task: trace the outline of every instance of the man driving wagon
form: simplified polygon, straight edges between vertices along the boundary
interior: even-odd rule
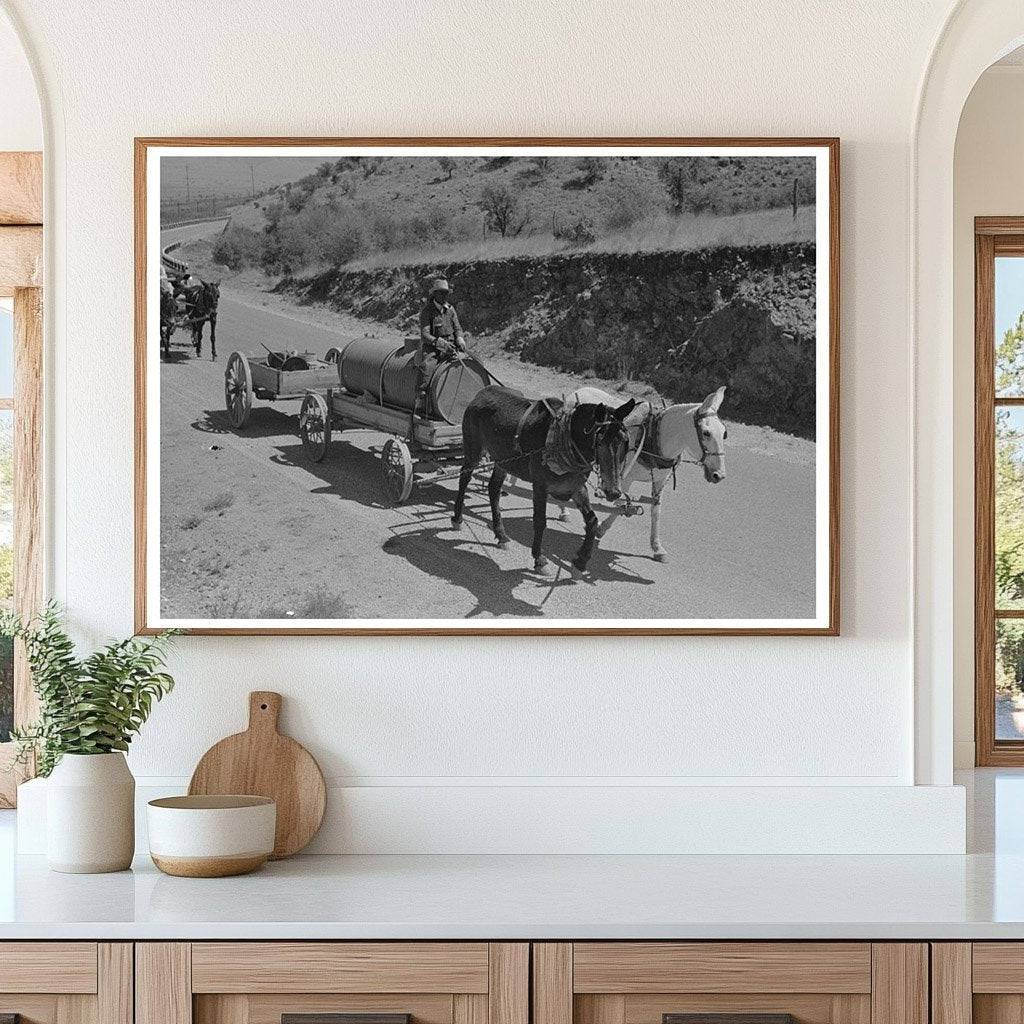
[[[465,337],[454,305],[449,300],[451,290],[448,282],[443,276],[430,280],[428,299],[420,313],[419,324],[419,341],[415,363],[417,370],[417,394],[421,399],[429,385],[425,365],[428,357],[440,362],[447,361],[466,351]]]
[[[440,360],[452,358],[456,353],[466,351],[465,339],[456,310],[449,300],[450,288],[448,281],[441,276],[430,281],[428,299],[419,316],[420,337],[417,363],[422,365],[425,356],[429,354]]]

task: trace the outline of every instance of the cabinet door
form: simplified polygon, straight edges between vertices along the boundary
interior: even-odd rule
[[[136,948],[136,1024],[528,1024],[529,984],[529,946],[524,943],[320,943],[316,942],[254,943],[219,942],[215,943],[140,943]]]
[[[819,943],[609,942],[605,943],[537,943],[533,949],[533,994],[534,1024],[928,1024],[928,953],[926,944]]]
[[[933,1024],[1008,1024],[1024,1020],[1024,942],[977,942],[973,943],[932,943],[932,1010]]]
[[[131,943],[52,942],[0,942],[0,1019],[23,1024],[132,1024],[133,957]]]

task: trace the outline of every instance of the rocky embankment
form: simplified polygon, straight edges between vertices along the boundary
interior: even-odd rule
[[[277,287],[302,303],[324,304],[344,312],[414,331],[423,298],[425,279],[442,270],[450,278],[463,326],[471,334],[489,334],[527,361],[590,377],[647,383],[676,401],[695,401],[723,384],[729,387],[722,415],[736,421],[767,426],[812,439],[815,429],[815,246],[792,244],[685,252],[587,253],[464,262],[443,267],[410,265],[366,270],[332,270],[306,278],[284,278]]]

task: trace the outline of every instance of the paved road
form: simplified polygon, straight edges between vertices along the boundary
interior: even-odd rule
[[[1024,739],[1024,711],[1019,710],[1013,700],[1009,696],[997,695],[995,712],[996,718],[996,740],[1015,740]]]
[[[725,483],[709,486],[695,467],[680,467],[678,491],[668,492],[661,537],[672,558],[656,564],[649,555],[647,516],[619,521],[603,540],[585,580],[574,580],[567,569],[581,536],[581,517],[573,510],[567,523],[552,522],[546,545],[556,569],[548,579],[532,573],[529,493],[519,488],[503,501],[511,546],[499,551],[492,538],[483,490],[472,492],[462,533],[449,529],[455,481],[430,487],[396,510],[382,504],[377,453],[385,438],[371,431],[348,430],[320,465],[307,462],[296,433],[297,403],[255,403],[251,425],[241,433],[231,430],[223,411],[223,368],[232,349],[261,353],[261,344],[321,352],[347,338],[389,329],[341,316],[264,308],[223,284],[218,329],[219,361],[189,357],[186,349],[161,367],[161,504],[163,613],[169,617],[394,618],[687,618],[810,616],[813,608],[813,466],[733,443],[733,434],[759,435],[748,427],[731,432]],[[545,369],[506,359],[497,374],[507,383],[534,393],[547,377],[553,394],[579,383]],[[165,240],[200,237],[211,228],[196,225],[165,234]]]

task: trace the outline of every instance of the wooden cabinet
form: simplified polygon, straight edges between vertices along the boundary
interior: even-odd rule
[[[710,1024],[685,1015],[723,1015],[712,1024],[1019,1024],[1024,1018],[1024,943],[880,943],[858,942],[496,942],[144,942],[138,943],[0,942],[0,1016],[18,1014],[22,1024]]]
[[[322,943],[312,942],[254,943],[214,942],[206,943],[139,943],[136,948],[136,1024],[280,1024],[286,1014],[293,1024],[302,1024],[324,1014],[409,1015],[410,1024],[529,1024],[529,947],[527,943],[442,942]]]
[[[1024,942],[978,942],[974,943],[935,943],[931,945],[932,967],[932,1024],[1016,1024],[1024,1019]]]
[[[928,1024],[928,948],[924,943],[643,942],[607,943],[538,943],[533,946],[533,1024],[697,1024],[696,1018],[672,1020],[672,1015],[735,1014],[734,1024],[780,1024],[786,1018],[762,1016],[791,1014],[795,1024]]]
[[[23,1024],[132,1024],[133,946],[128,943],[61,942],[0,942],[0,1017],[13,1016]]]

